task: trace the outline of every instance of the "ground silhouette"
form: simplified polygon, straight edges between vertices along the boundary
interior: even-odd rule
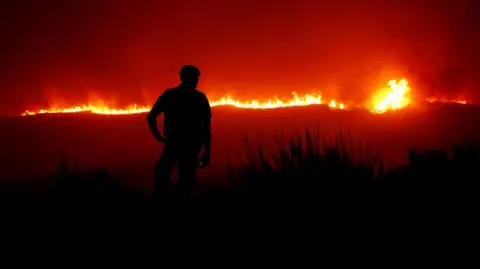
[[[62,157],[56,177],[50,179],[48,187],[39,188],[40,184],[32,185],[3,183],[1,201],[4,219],[2,223],[10,237],[4,242],[11,242],[9,258],[16,261],[22,257],[42,256],[52,252],[82,257],[94,250],[106,258],[107,253],[115,256],[151,250],[149,246],[158,239],[168,248],[167,242],[189,242],[199,235],[205,236],[202,242],[226,235],[249,236],[261,236],[271,232],[284,237],[293,234],[309,237],[316,233],[334,236],[337,242],[341,236],[350,236],[354,231],[371,236],[375,233],[394,232],[407,233],[407,228],[418,229],[428,227],[427,232],[433,233],[442,227],[442,240],[446,240],[448,231],[466,232],[474,223],[478,185],[478,166],[480,162],[480,149],[474,144],[457,145],[450,148],[418,151],[410,151],[409,164],[388,170],[383,167],[382,159],[368,151],[368,145],[358,152],[353,152],[350,137],[341,134],[333,145],[325,142],[316,131],[308,130],[303,134],[293,137],[285,144],[279,143],[278,152],[269,158],[260,148],[250,145],[244,137],[247,159],[238,167],[232,167],[224,180],[230,182],[226,188],[206,190],[190,197],[169,195],[159,204],[138,190],[124,187],[104,169],[84,171],[72,167]],[[80,249],[79,241],[84,242],[88,239],[90,243],[88,251]],[[104,245],[91,245],[100,238],[108,238]],[[453,222],[463,227],[451,226]]]

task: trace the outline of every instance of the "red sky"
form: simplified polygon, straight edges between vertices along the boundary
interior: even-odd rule
[[[184,64],[196,64],[202,71],[201,90],[211,95],[230,92],[240,97],[271,95],[289,96],[292,90],[300,92],[313,87],[326,87],[340,95],[344,99],[360,99],[368,95],[366,88],[379,76],[404,75],[418,85],[425,94],[437,92],[452,94],[466,90],[473,96],[479,83],[474,80],[480,73],[477,63],[480,56],[475,48],[479,46],[480,4],[474,0],[440,1],[386,0],[382,1],[248,0],[173,0],[169,1],[125,0],[7,0],[0,3],[0,92],[0,114],[17,113],[33,106],[48,106],[48,102],[63,100],[68,103],[82,103],[97,96],[107,99],[116,99],[121,104],[150,102],[167,87],[177,84],[177,71]]]

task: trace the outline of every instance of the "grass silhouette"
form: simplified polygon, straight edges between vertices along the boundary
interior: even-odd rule
[[[291,138],[284,144],[282,137],[276,136],[277,148],[276,152],[268,156],[261,146],[257,146],[256,151],[251,151],[247,136],[243,138],[246,153],[248,161],[241,164],[241,175],[247,188],[264,192],[272,191],[285,192],[289,191],[312,192],[317,195],[335,192],[364,192],[369,190],[378,175],[383,169],[381,159],[371,151],[368,143],[361,143],[356,146],[348,133],[345,137],[341,132],[332,143],[325,138],[321,136],[318,129],[307,129],[303,135],[299,134],[295,137]]]
[[[225,178],[233,183],[226,188],[207,191],[192,199],[200,204],[204,201],[211,201],[206,204],[223,204],[222,199],[230,201],[237,199],[253,198],[257,204],[260,200],[301,198],[336,197],[355,197],[373,195],[410,195],[419,194],[425,197],[432,195],[475,192],[478,188],[478,167],[480,163],[480,149],[474,144],[455,145],[447,149],[409,150],[407,164],[386,170],[380,157],[372,150],[369,142],[355,143],[349,133],[341,133],[332,140],[321,136],[318,128],[313,128],[288,139],[284,139],[282,132],[276,135],[276,151],[267,154],[262,146],[263,141],[261,135],[257,146],[252,146],[248,137],[243,134],[244,158],[239,158],[240,165],[236,166],[231,165]],[[62,206],[89,207],[99,208],[103,206],[118,207],[148,203],[148,199],[140,191],[122,186],[121,181],[104,169],[81,170],[74,164],[69,164],[65,156],[61,156],[58,172],[53,181],[54,186],[48,196],[49,204],[58,204]],[[4,194],[8,193],[8,186],[3,186]],[[2,195],[5,200],[7,195]]]

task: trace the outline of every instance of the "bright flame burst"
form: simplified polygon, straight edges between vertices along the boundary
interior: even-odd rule
[[[371,112],[376,113],[383,113],[390,110],[398,110],[404,108],[412,103],[412,101],[409,95],[411,90],[406,79],[402,79],[398,81],[396,80],[390,80],[387,84],[389,86],[382,89],[375,93],[372,97],[372,106],[370,109]]]
[[[211,107],[220,106],[230,106],[247,109],[270,109],[286,107],[306,106],[313,105],[320,105],[324,104],[333,109],[347,109],[344,103],[337,100],[324,101],[321,94],[308,94],[300,96],[293,92],[293,96],[290,100],[282,101],[276,97],[272,99],[261,101],[257,100],[245,101],[236,100],[230,96],[224,97],[211,102]],[[406,78],[399,80],[390,80],[385,87],[375,92],[372,96],[369,104],[366,108],[373,113],[379,114],[389,111],[400,110],[412,104],[412,100],[410,96],[411,89]],[[22,115],[50,114],[51,113],[65,113],[88,112],[96,114],[119,115],[145,113],[150,111],[150,107],[144,106],[132,105],[126,108],[112,108],[103,104],[90,104],[66,108],[58,108],[42,109],[38,111],[25,111]],[[426,101],[430,103],[437,102],[453,102],[462,104],[466,104],[466,101],[452,101],[436,98],[430,98]]]

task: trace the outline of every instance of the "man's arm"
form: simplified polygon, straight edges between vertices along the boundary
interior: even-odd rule
[[[205,150],[206,154],[210,155],[211,149],[211,118],[207,118],[209,119],[205,119],[204,124],[204,142]]]
[[[158,128],[157,121],[158,116],[164,111],[164,106],[163,102],[164,96],[163,93],[156,101],[151,110],[147,116],[147,121],[150,129],[155,138],[158,142],[162,143],[166,141],[166,139],[160,132]]]
[[[211,145],[211,108],[207,98],[204,94],[203,96],[202,105],[202,135],[202,140],[204,144],[204,149],[203,154],[200,160],[200,166],[201,168],[205,168],[209,165],[210,161]]]
[[[205,152],[208,155],[210,155],[211,147],[211,118],[212,116],[210,104],[206,96],[204,98],[204,107],[205,111],[203,114],[203,120],[202,118],[203,126],[203,136],[204,140]]]

